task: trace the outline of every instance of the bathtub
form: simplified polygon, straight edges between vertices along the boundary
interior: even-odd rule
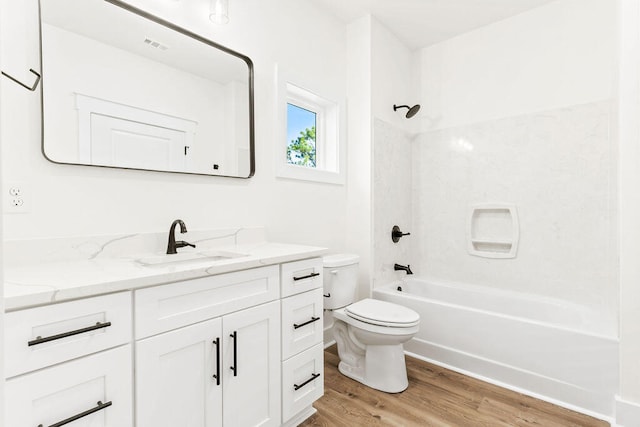
[[[564,301],[527,295],[478,286],[455,284],[439,284],[416,278],[373,289],[373,297],[405,306],[417,311],[421,316],[420,330],[414,339],[405,344],[405,351],[417,357],[490,382],[604,419],[613,418],[618,381],[618,343],[614,321],[604,319],[588,308]]]

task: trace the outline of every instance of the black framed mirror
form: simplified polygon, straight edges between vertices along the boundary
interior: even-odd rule
[[[253,176],[255,169],[254,93],[253,64],[248,57],[119,0],[40,0],[40,21],[42,76],[42,151],[46,158],[56,163],[245,178]]]

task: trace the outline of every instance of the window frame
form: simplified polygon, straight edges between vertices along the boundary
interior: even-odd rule
[[[321,96],[317,93],[326,93],[319,90],[310,90],[308,86],[301,85],[297,82],[293,83],[290,78],[286,78],[280,74],[277,79],[278,85],[277,107],[278,115],[278,129],[275,153],[276,159],[276,177],[281,178],[344,185],[346,176],[346,168],[345,121],[344,116],[346,109],[344,104],[331,100],[336,98]],[[286,153],[289,142],[287,134],[287,104],[291,104],[315,113],[316,117],[316,167],[289,164]]]

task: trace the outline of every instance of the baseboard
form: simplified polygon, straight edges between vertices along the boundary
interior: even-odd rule
[[[620,396],[616,396],[616,427],[635,427],[640,425],[640,404],[627,401],[623,400]]]
[[[405,350],[409,355],[480,380],[573,410],[612,423],[614,415],[614,397],[604,393],[585,389],[547,377],[465,353],[449,348],[414,338],[405,344]]]
[[[333,324],[332,324],[327,327],[325,327],[323,331],[323,335],[324,343],[335,343],[334,337],[333,334]]]
[[[295,427],[297,426],[316,413],[317,411],[313,406],[309,406],[294,416],[286,422],[282,424],[282,427]]]

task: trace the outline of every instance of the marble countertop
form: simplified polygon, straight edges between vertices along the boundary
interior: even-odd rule
[[[4,286],[5,310],[9,311],[56,302],[146,287],[252,268],[319,256],[326,252],[325,248],[309,246],[260,242],[222,246],[216,246],[216,250],[244,254],[240,257],[215,261],[205,258],[183,262],[175,262],[150,266],[143,263],[146,258],[162,256],[158,253],[141,253],[116,257],[91,257],[83,259],[52,260],[34,263],[20,263],[14,266],[5,265],[5,279]],[[199,252],[190,248],[180,249],[180,253]]]

